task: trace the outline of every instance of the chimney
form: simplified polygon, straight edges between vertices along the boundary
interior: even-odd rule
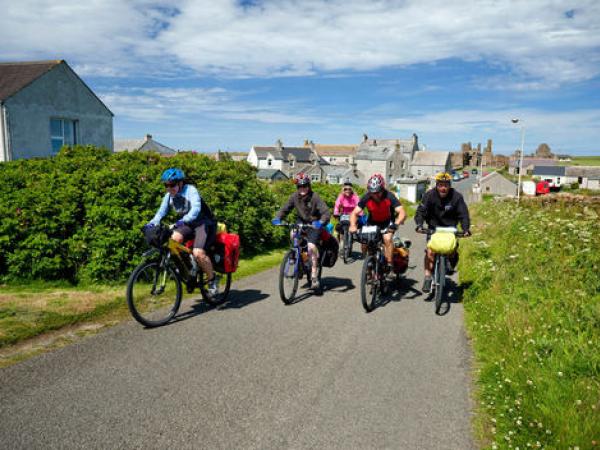
[[[368,136],[365,132],[365,134],[363,134],[363,143],[366,143],[368,140]]]
[[[306,139],[304,141],[304,147],[309,147],[310,143],[309,145],[309,141],[310,140]]]
[[[281,140],[282,139],[278,139],[276,143],[276,145],[277,149],[281,151],[283,148],[283,144]]]
[[[146,141],[148,141],[152,139],[152,135],[150,134],[146,134]]]

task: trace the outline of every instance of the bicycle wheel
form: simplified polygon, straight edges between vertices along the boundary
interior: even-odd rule
[[[295,250],[290,250],[284,257],[280,267],[279,284],[279,290],[281,299],[283,303],[288,305],[292,303],[297,291],[300,272],[300,263],[297,258],[297,254]]]
[[[353,242],[350,233],[346,231],[344,234],[344,238],[343,241],[344,245],[343,252],[343,260],[345,264],[347,264],[349,260],[352,253],[352,246]]]
[[[434,297],[435,301],[435,310],[436,314],[439,314],[441,307],[444,293],[446,270],[446,256],[440,254],[437,259],[436,270],[435,269],[436,278],[434,279],[435,289]]]
[[[126,294],[128,307],[133,317],[141,324],[148,327],[154,327],[166,324],[174,317],[180,307],[182,296],[182,290],[181,281],[172,266],[161,266],[157,261],[141,263],[133,272],[128,281]]]
[[[367,313],[373,311],[378,295],[379,288],[378,271],[378,266],[376,256],[371,255],[367,256],[363,264],[361,276],[361,299],[363,307]]]
[[[208,292],[207,285],[208,281],[204,272],[200,272],[199,277],[200,277],[199,284],[202,297],[204,301],[210,305],[218,305],[226,301],[230,290],[232,275],[231,273],[215,273],[220,278],[219,283],[219,291],[217,295],[212,295]]]

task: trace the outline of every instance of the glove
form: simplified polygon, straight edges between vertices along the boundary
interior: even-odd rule
[[[179,220],[177,221],[176,221],[175,225],[176,227],[180,227],[186,224],[185,223],[183,220]]]
[[[392,223],[392,224],[388,226],[388,230],[392,231],[396,231],[398,229],[398,225],[396,223]]]
[[[281,219],[277,218],[273,218],[275,219],[272,219],[271,224],[275,226],[281,225]]]
[[[146,224],[142,227],[142,231],[144,232],[156,226],[152,223],[148,223]]]
[[[464,231],[463,235],[465,236],[463,237],[468,237],[472,235],[471,231],[470,230],[466,230],[467,231]]]
[[[317,220],[312,223],[312,226],[317,229],[322,229],[320,228],[324,225],[323,224],[320,220]]]

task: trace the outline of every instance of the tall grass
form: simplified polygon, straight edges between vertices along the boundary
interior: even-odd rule
[[[475,352],[478,405],[476,424],[480,440],[486,448],[512,448],[581,449],[600,448],[600,224],[598,206],[559,201],[547,205],[534,200],[522,202],[519,208],[513,202],[492,202],[474,207],[475,234],[473,239],[464,241],[461,258],[461,282],[466,287],[464,299],[468,332],[472,338]]]

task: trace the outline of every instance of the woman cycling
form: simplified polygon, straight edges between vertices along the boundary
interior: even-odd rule
[[[338,221],[335,228],[336,229],[338,242],[340,240],[345,228],[346,232],[349,225],[349,216],[357,205],[360,199],[356,193],[354,192],[352,183],[348,180],[344,183],[342,191],[335,201],[333,215]],[[343,224],[339,217],[347,215],[348,217]],[[362,221],[362,211],[360,214]]]

